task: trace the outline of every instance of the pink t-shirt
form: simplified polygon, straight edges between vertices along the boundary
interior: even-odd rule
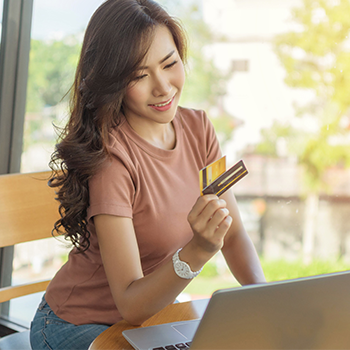
[[[158,267],[170,260],[175,251],[186,244],[193,236],[187,217],[199,195],[199,170],[220,157],[220,148],[212,125],[204,112],[179,107],[173,122],[176,136],[176,147],[171,150],[164,150],[151,145],[137,134],[126,121],[110,133],[110,151],[112,156],[103,167],[89,182],[90,204],[88,211],[89,229],[91,233],[90,247],[84,254],[76,254],[74,249],[70,254],[68,261],[58,272],[47,289],[46,300],[55,313],[64,320],[78,325],[90,323],[113,324],[122,319],[114,303],[102,263],[92,217],[101,214],[108,214],[132,218],[139,248],[142,267],[146,276]]]

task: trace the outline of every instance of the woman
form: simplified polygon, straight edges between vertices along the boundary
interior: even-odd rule
[[[87,349],[90,343],[107,327],[123,319],[137,326],[175,300],[177,296],[200,271],[205,263],[221,249],[232,272],[241,284],[258,283],[265,281],[256,252],[242,225],[235,199],[231,191],[227,191],[220,199],[213,195],[199,196],[198,171],[221,156],[214,130],[204,112],[177,107],[185,79],[184,66],[186,51],[184,34],[179,24],[153,0],[107,0],[93,15],[87,28],[73,88],[71,116],[51,163],[54,170],[59,163],[62,173],[55,171],[49,185],[58,188],[61,218],[55,225],[55,230],[70,239],[75,247],[69,255],[69,259],[52,280],[34,318],[31,329],[31,340],[33,349]]]

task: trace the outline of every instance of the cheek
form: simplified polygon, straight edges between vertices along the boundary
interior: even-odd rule
[[[185,72],[184,67],[182,63],[181,61],[181,63],[176,71],[176,83],[178,87],[178,88],[182,89],[183,86],[185,82]]]
[[[142,85],[138,83],[132,87],[127,89],[124,99],[124,103],[127,105],[140,103],[140,102],[144,101],[144,89],[139,85]]]

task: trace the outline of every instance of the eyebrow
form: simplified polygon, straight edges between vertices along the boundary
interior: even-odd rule
[[[175,52],[175,50],[173,50],[163,58],[159,63],[160,64],[164,63],[164,62],[172,56]],[[148,66],[141,66],[137,69],[139,70],[143,70],[149,68]]]

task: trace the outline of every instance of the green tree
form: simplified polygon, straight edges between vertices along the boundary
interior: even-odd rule
[[[65,109],[65,105],[68,101],[64,97],[72,85],[81,45],[77,37],[73,36],[69,36],[61,40],[49,41],[31,39],[29,71],[27,90],[26,118],[25,122],[23,151],[25,152],[37,142],[49,149],[53,148],[55,141],[55,136],[47,130],[53,129],[51,123],[60,124],[59,118]]]
[[[55,106],[61,101],[73,83],[75,70],[77,63],[81,45],[75,37],[67,37],[62,40],[55,41],[31,40],[29,71],[27,101],[27,112],[40,112],[46,106]]]
[[[285,153],[289,155],[300,157],[303,149],[307,140],[307,133],[296,129],[289,124],[291,123],[283,123],[279,121],[274,121],[272,126],[270,128],[262,129],[261,132],[261,142],[256,146],[255,151],[260,154],[272,157],[276,157],[283,156],[281,153]],[[282,152],[279,148],[279,146],[281,143],[285,146]]]
[[[348,150],[349,143],[344,141],[349,132],[350,86],[350,0],[304,0],[301,8],[294,9],[292,13],[293,19],[299,26],[300,30],[281,35],[276,40],[276,51],[287,73],[285,81],[289,86],[297,88],[312,89],[315,93],[315,100],[312,104],[298,110],[301,116],[306,115],[316,118],[318,125],[318,130],[309,140],[305,146],[304,151],[300,156],[300,161],[305,167],[309,186],[314,192],[318,192],[324,186],[323,177],[324,171],[331,166],[341,164],[350,165],[350,154]],[[333,142],[336,138],[340,141],[336,144]]]
[[[350,106],[350,0],[303,0],[302,7],[292,10],[292,19],[297,26],[297,30],[277,36],[275,43],[275,50],[286,71],[285,81],[290,87],[313,90],[315,99],[308,106],[299,106],[297,113],[301,117],[306,116],[314,118],[318,126],[317,131],[313,133],[309,133],[299,145],[299,152],[294,151],[305,170],[305,177],[307,186],[306,211],[306,218],[304,230],[304,257],[309,261],[312,255],[315,230],[315,220],[317,215],[319,195],[325,188],[324,175],[327,169],[333,166],[350,166],[349,142]],[[291,132],[288,136],[291,143],[295,140],[295,133]],[[278,134],[283,130],[275,130]]]

